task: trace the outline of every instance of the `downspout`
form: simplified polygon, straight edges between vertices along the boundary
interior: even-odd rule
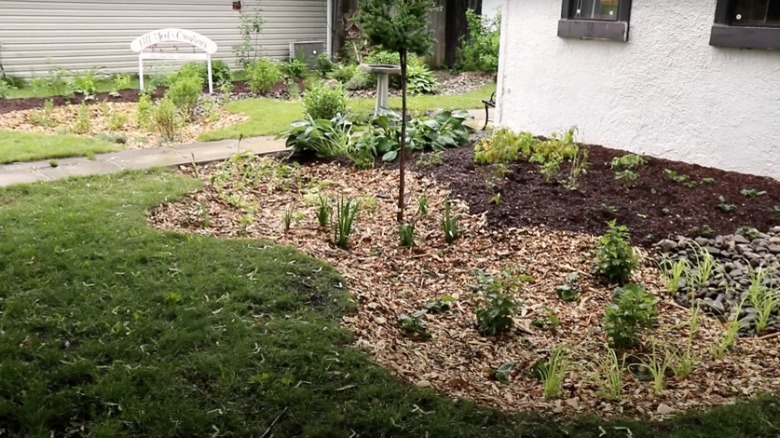
[[[494,126],[498,127],[503,125],[503,98],[507,91],[506,82],[506,76],[508,49],[509,20],[510,14],[509,8],[510,0],[504,0],[501,5],[501,20],[500,39],[499,66],[497,75],[496,112]]]
[[[327,21],[326,30],[327,28],[326,47],[327,53],[329,58],[332,58],[333,51],[332,47],[333,41],[333,0],[326,0],[327,17]]]

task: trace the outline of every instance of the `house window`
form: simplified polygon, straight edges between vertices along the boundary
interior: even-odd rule
[[[715,19],[715,23],[712,28],[710,44],[714,46],[744,48],[773,49],[780,50],[780,0],[718,0]]]
[[[558,28],[558,36],[564,38],[597,39],[627,42],[631,4],[631,0],[563,0],[562,13]]]

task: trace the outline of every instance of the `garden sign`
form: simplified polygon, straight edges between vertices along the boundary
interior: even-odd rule
[[[212,69],[211,56],[216,52],[218,47],[216,43],[209,38],[190,30],[173,28],[166,28],[153,31],[145,34],[135,39],[131,44],[131,49],[135,52],[139,54],[139,73],[140,89],[144,90],[144,75],[143,77],[144,60],[202,60],[207,61],[209,89],[209,93],[213,93]],[[154,46],[162,42],[178,42],[187,43],[193,46],[193,49],[199,49],[206,53],[190,52],[170,52],[155,51]],[[145,51],[148,47],[153,47],[151,52]]]

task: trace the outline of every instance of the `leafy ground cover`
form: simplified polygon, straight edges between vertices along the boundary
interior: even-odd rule
[[[94,154],[114,151],[120,149],[117,145],[102,139],[73,135],[52,135],[4,130],[0,130],[0,163],[9,163],[23,161],[29,161],[50,158],[62,158],[76,156],[89,156]]]
[[[302,103],[298,101],[288,101],[284,102],[272,99],[259,98],[236,101],[226,105],[226,109],[232,112],[245,114],[250,118],[246,122],[200,135],[198,140],[205,141],[212,141],[233,138],[268,135],[275,135],[284,130],[294,121],[304,118],[304,109]],[[413,96],[409,98],[409,108],[414,111],[421,112],[443,109],[455,108],[460,109],[479,108],[482,99],[488,98],[495,89],[495,85],[487,85],[462,94],[451,95]],[[348,109],[351,113],[365,117],[373,111],[375,100],[370,98],[349,99]],[[400,106],[400,98],[395,97],[390,99],[390,107],[397,110]]]

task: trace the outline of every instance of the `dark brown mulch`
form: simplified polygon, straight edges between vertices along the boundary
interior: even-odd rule
[[[641,177],[628,188],[617,180],[609,164],[614,157],[624,155],[623,151],[588,145],[590,166],[587,174],[580,177],[578,189],[571,191],[558,184],[546,184],[536,165],[520,162],[510,165],[511,172],[504,182],[501,202],[497,205],[489,203],[494,192],[486,186],[493,166],[474,166],[473,149],[468,147],[445,151],[442,166],[423,169],[413,164],[418,172],[429,175],[450,186],[455,195],[470,204],[472,213],[488,212],[489,225],[499,227],[518,227],[526,225],[538,225],[556,229],[602,234],[607,229],[606,222],[613,219],[631,228],[633,244],[648,246],[668,237],[697,234],[696,229],[710,229],[717,234],[732,234],[740,226],[751,226],[763,231],[780,224],[780,214],[773,211],[774,206],[780,205],[780,180],[725,171],[680,162],[648,157],[648,164],[637,171]],[[664,169],[670,169],[698,181],[704,178],[715,178],[714,183],[701,185],[692,189],[665,176]],[[737,208],[727,214],[717,208],[720,195]],[[739,193],[743,189],[754,189],[767,192],[763,196],[749,198]],[[618,209],[614,213],[609,211],[612,205]],[[561,175],[566,175],[569,169],[562,169]]]
[[[77,94],[70,97],[65,97],[61,96],[41,98],[37,97],[6,99],[0,99],[0,114],[3,114],[15,111],[34,109],[43,107],[45,101],[51,99],[54,106],[63,106],[67,104],[79,104],[84,100],[82,95]],[[137,102],[139,97],[139,91],[136,89],[127,89],[119,91],[119,96],[113,97],[107,92],[97,93],[94,100],[87,101],[87,103],[97,103],[105,100],[118,103],[127,102]],[[153,98],[161,98],[165,92],[165,88],[158,87],[153,94]]]

